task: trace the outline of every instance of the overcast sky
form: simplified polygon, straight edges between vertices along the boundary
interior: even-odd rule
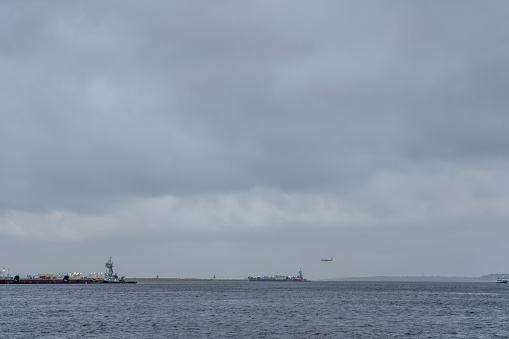
[[[0,264],[12,273],[31,274],[67,271],[103,272],[106,260],[112,255],[117,273],[133,277],[244,278],[256,274],[296,275],[300,267],[309,279],[382,275],[417,275],[472,276],[509,271],[509,26],[507,1],[134,1],[3,1],[0,6]],[[334,262],[319,262],[334,256]]]

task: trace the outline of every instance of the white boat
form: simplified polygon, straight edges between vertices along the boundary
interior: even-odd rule
[[[498,279],[497,277],[496,283],[508,283],[508,279],[504,277],[499,277]]]

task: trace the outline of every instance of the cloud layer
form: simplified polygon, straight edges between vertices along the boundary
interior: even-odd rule
[[[124,273],[132,275],[245,277],[249,274],[295,274],[300,266],[313,278],[384,274],[478,275],[505,270],[501,258],[508,214],[509,124],[509,46],[506,2],[452,4],[444,2],[408,3],[294,2],[186,3],[162,1],[90,3],[7,3],[1,5],[0,82],[0,234],[2,241],[0,263],[28,273],[38,269],[61,270],[73,264],[98,271],[110,254],[124,262]],[[335,256],[334,265],[320,265],[319,258]],[[63,259],[59,255],[58,248],[75,253]],[[41,255],[37,247],[56,248]],[[13,256],[15,248],[24,248],[24,254]]]

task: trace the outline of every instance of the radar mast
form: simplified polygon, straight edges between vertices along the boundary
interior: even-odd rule
[[[106,263],[105,265],[107,269],[107,271],[106,275],[108,276],[112,276],[114,275],[113,266],[112,258],[110,255],[110,258]]]

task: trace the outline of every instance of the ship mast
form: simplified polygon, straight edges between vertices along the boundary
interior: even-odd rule
[[[111,255],[109,261],[107,261],[105,265],[108,270],[106,274],[108,276],[113,276],[114,274],[113,269],[113,265],[112,258]]]

